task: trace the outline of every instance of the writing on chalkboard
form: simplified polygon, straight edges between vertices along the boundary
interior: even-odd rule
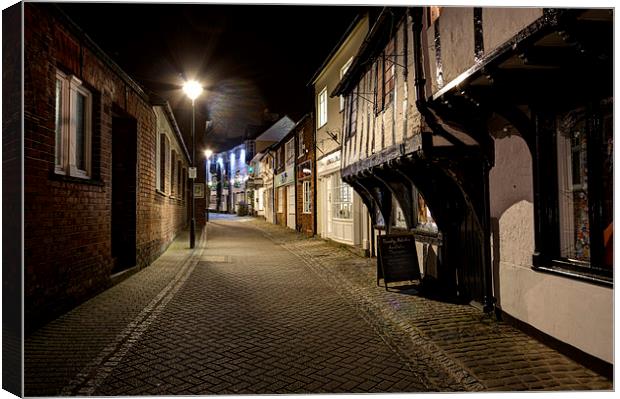
[[[377,284],[382,278],[387,289],[387,283],[394,282],[412,280],[418,280],[421,278],[414,236],[410,234],[400,234],[396,235],[383,235],[378,237]]]

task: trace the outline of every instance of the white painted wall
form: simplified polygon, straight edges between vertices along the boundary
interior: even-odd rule
[[[499,251],[492,254],[495,261],[499,256],[499,280],[496,284],[498,304],[504,312],[560,340],[608,362],[613,362],[613,293],[612,289],[532,270],[532,254],[534,250],[534,225],[532,173],[532,160],[526,144],[519,136],[510,136],[495,140],[496,164],[490,173],[491,217],[499,220]]]

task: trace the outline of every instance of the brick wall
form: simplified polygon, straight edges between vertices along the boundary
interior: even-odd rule
[[[157,257],[185,223],[185,202],[155,193],[155,151],[157,127],[155,114],[145,95],[106,63],[86,39],[79,36],[49,4],[25,3],[25,10],[24,162],[25,184],[25,324],[28,332],[110,286],[112,266],[111,210],[112,182],[112,115],[122,112],[125,117],[134,121],[137,128],[136,213],[136,260],[138,266],[144,267]],[[55,76],[57,68],[79,77],[93,94],[93,109],[92,178],[85,180],[60,176],[54,173],[55,127]]]
[[[297,186],[296,197],[296,206],[297,230],[311,236],[315,234],[314,227],[314,219],[316,214],[315,201],[315,176],[316,170],[315,159],[314,126],[314,119],[310,113],[295,129],[296,140],[296,151],[297,177],[296,182]],[[303,213],[303,180],[310,181],[311,193],[311,213]],[[300,165],[308,163],[305,162],[310,162],[312,174],[300,180]],[[303,140],[306,152],[299,155],[299,139]]]

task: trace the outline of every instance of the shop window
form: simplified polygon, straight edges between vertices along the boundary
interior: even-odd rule
[[[562,272],[591,280],[611,281],[613,276],[613,127],[611,105],[604,103],[600,109],[592,110],[580,109],[558,116],[554,123],[554,140],[549,139],[544,149],[556,156],[540,158],[539,180],[555,177],[557,184],[544,184],[540,186],[539,206],[543,209],[542,218],[537,221],[539,228],[538,245],[539,252],[535,256],[535,264],[537,268]],[[538,135],[543,137],[546,131],[539,131]]]
[[[406,229],[407,227],[405,216],[395,197],[392,195],[392,227],[402,229]]]
[[[341,180],[339,176],[334,176],[332,179],[332,186],[330,190],[332,217],[339,219],[352,219],[352,188]]]
[[[423,197],[420,193],[417,193],[417,224],[416,229],[426,231],[432,233],[437,233],[438,229],[436,224],[428,207]]]
[[[571,128],[560,130],[557,138],[558,182],[559,223],[560,235],[560,255],[565,258],[586,262],[590,262],[590,234],[588,204],[587,157],[587,143],[585,127],[585,122],[582,118]]]
[[[278,190],[278,213],[284,213],[285,190],[285,188],[283,187],[279,187]]]
[[[74,76],[66,75],[57,70],[55,84],[55,173],[81,178],[90,178],[92,161],[92,93],[84,87],[81,81]]]
[[[312,197],[311,182],[309,181],[303,181],[302,191],[303,197],[303,203],[302,212],[308,214],[312,212]]]

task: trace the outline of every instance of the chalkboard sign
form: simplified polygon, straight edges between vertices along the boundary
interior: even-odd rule
[[[414,236],[410,234],[400,234],[396,235],[384,235],[378,236],[377,284],[383,278],[387,290],[387,283],[410,280],[419,280],[421,277],[415,243]]]

